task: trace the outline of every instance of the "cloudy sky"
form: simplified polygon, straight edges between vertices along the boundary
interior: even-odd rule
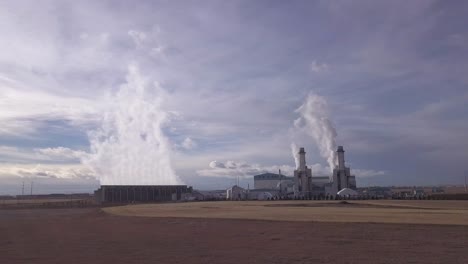
[[[142,178],[165,177],[161,182],[182,182],[201,189],[219,189],[234,184],[238,175],[243,185],[251,183],[250,176],[265,171],[275,172],[279,169],[290,175],[295,165],[291,150],[291,142],[306,148],[307,160],[315,175],[328,175],[328,163],[311,131],[315,129],[301,111],[311,98],[324,104],[310,109],[320,120],[327,119],[336,133],[335,143],[345,147],[347,164],[358,178],[358,185],[404,185],[463,184],[468,160],[468,1],[458,1],[39,1],[3,1],[0,8],[0,194],[19,194],[24,181],[27,192],[34,181],[34,192],[89,192],[114,175],[125,176],[138,182],[146,182]]]

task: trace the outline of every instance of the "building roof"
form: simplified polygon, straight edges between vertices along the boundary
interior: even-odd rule
[[[231,187],[226,190],[241,190],[241,191],[245,190],[245,189],[236,185],[235,185]]]
[[[280,175],[279,174],[269,173],[263,173],[265,174],[256,175],[254,176],[254,180],[278,180],[280,179]],[[293,177],[289,177],[284,175],[281,175],[281,179],[284,180],[293,179]]]

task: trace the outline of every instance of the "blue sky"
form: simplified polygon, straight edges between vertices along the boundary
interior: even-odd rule
[[[238,174],[245,186],[252,174],[280,169],[289,174],[294,168],[291,143],[306,147],[307,161],[316,175],[328,174],[327,159],[320,154],[320,145],[309,133],[294,126],[294,121],[301,116],[296,110],[307,101],[309,95],[316,95],[327,102],[327,116],[337,132],[336,144],[345,146],[347,163],[358,177],[358,185],[423,185],[463,183],[468,157],[468,31],[466,27],[468,5],[467,1],[40,1],[0,1],[0,8],[0,178],[0,193],[19,193],[22,182],[35,182],[36,192],[65,192],[92,191],[98,184],[99,174],[112,172],[95,168],[114,167],[104,152],[113,149],[113,155],[128,148],[99,148],[99,153],[93,152],[92,133],[108,129],[106,117],[133,104],[125,98],[145,101],[151,110],[134,116],[144,127],[153,116],[163,118],[153,128],[164,147],[155,151],[131,142],[120,142],[150,160],[164,158],[163,166],[170,166],[179,181],[204,189],[224,188],[234,183]],[[138,78],[149,81],[143,97],[117,97],[130,77],[130,67],[138,68]]]

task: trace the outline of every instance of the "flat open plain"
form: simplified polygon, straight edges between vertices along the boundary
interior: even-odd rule
[[[156,204],[144,204],[105,208],[106,212],[118,215],[131,216],[201,218],[216,218],[285,221],[351,222],[400,223],[427,224],[468,225],[468,202],[462,201],[428,201],[420,200],[412,201],[382,200],[375,201],[284,201],[212,202]]]
[[[468,226],[465,221],[467,202],[433,201],[352,201],[348,204],[318,201],[283,201],[279,202],[209,202],[128,206],[120,207],[77,209],[44,209],[0,210],[0,263],[171,263],[413,263],[468,263]],[[439,224],[407,224],[419,214],[424,219],[433,215],[438,215],[425,222],[435,221]],[[384,223],[385,210],[392,223]],[[358,210],[370,210],[360,218],[356,216],[362,213]],[[324,214],[324,218],[314,218],[309,215]],[[346,221],[343,217],[354,217],[351,222]],[[277,221],[273,221],[271,213],[275,213]],[[158,216],[156,217],[139,217],[134,215]]]

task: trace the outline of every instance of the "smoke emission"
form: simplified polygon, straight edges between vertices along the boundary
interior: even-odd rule
[[[299,153],[298,155],[299,150],[298,146],[293,142],[292,144],[291,142],[291,149],[292,153],[295,163],[295,169],[298,169],[299,167]]]
[[[329,110],[327,102],[325,98],[311,93],[308,96],[306,100],[296,111],[300,116],[294,123],[295,127],[303,130],[314,139],[319,149],[321,156],[326,159],[331,171],[337,164],[337,159],[335,151],[336,149],[336,139],[337,133],[332,123],[329,118]]]
[[[170,154],[170,143],[163,133],[162,126],[167,120],[167,113],[163,111],[162,107],[164,92],[157,83],[151,83],[140,75],[137,65],[130,65],[126,79],[127,83],[122,85],[119,90],[109,101],[109,111],[105,113],[100,128],[89,133],[91,153],[83,163],[89,165],[95,172],[102,184],[117,185],[173,185],[182,183],[176,175],[171,165]]]

